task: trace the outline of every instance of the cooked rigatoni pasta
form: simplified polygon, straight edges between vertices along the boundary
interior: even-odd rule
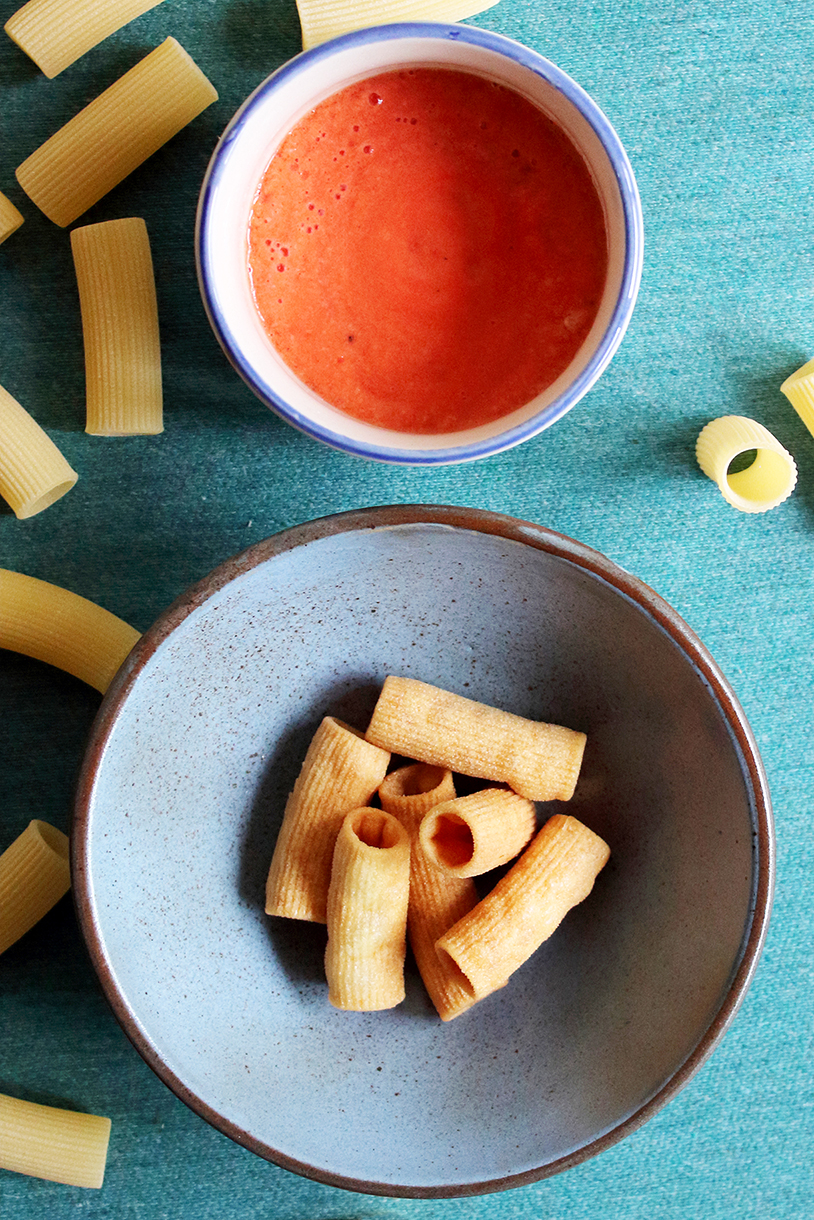
[[[725,416],[709,422],[699,434],[696,445],[696,456],[701,469],[715,483],[728,503],[743,512],[752,513],[764,512],[779,505],[790,495],[796,483],[797,469],[793,458],[768,430],[756,421],[740,416]],[[729,471],[734,459],[753,451],[755,459],[742,470]]]
[[[69,844],[67,836],[60,830],[41,820],[32,820],[26,828],[0,856],[0,953],[4,952],[40,920],[64,895],[70,887]]]
[[[123,621],[98,605],[68,590],[39,579],[0,568],[0,646],[57,666],[104,693],[123,662],[140,637],[140,633]]]
[[[814,359],[805,363],[786,379],[780,386],[781,391],[787,398],[810,433],[814,434]]]
[[[5,23],[5,32],[37,65],[47,78],[53,78],[96,45],[134,19],[157,5],[161,0],[29,0]]]
[[[439,871],[426,857],[418,840],[420,823],[429,810],[455,796],[454,780],[450,770],[424,764],[409,764],[389,773],[381,783],[378,793],[383,809],[396,816],[409,832],[411,840],[410,889],[408,911],[408,934],[415,961],[427,992],[441,1018],[446,1022],[469,1008],[474,1001],[471,990],[458,967],[447,954],[439,955],[435,942],[477,904],[478,895],[473,880],[448,876]]]
[[[437,765],[468,776],[506,783],[519,794],[533,800],[571,799],[577,781],[586,741],[585,734],[561,726],[528,720],[413,679],[387,676],[366,734],[370,742],[407,757]]]
[[[11,394],[0,385],[0,493],[19,519],[25,519],[42,511],[64,495],[74,486],[78,477],[56,445],[42,428]]]
[[[512,973],[521,966],[554,931],[571,908],[585,899],[593,887],[596,877],[609,858],[610,849],[602,839],[575,818],[558,814],[549,819],[520,858],[479,904],[437,941],[438,952],[449,955],[464,975],[474,1000],[479,1000],[505,985]]]
[[[155,282],[147,228],[143,218],[131,217],[78,228],[71,231],[71,243],[79,293],[84,341],[86,384],[86,432],[93,435],[112,436],[157,434],[163,430],[161,355]]]
[[[335,840],[345,815],[352,809],[367,805],[385,775],[390,754],[366,741],[363,734],[332,717],[326,717],[319,726],[311,742],[294,788],[289,797],[267,877],[265,910],[267,914],[325,923],[327,919],[327,901]]]
[[[24,223],[24,217],[7,196],[0,191],[0,244],[4,241]]]
[[[331,1005],[347,1011],[379,1011],[397,1006],[405,997],[404,967],[410,871],[410,839],[407,831],[394,817],[380,809],[365,807],[347,813],[336,836],[327,906],[327,944],[324,961]]]
[[[0,1168],[55,1182],[87,1188],[100,1188],[103,1182],[112,1122],[108,1118],[39,1104],[0,1094]]]
[[[456,877],[473,877],[481,875],[515,858],[530,841],[536,830],[536,810],[533,802],[507,789],[488,788],[469,795],[455,798],[436,806],[427,813],[420,827],[419,840],[424,853],[437,868]]]
[[[373,25],[407,21],[457,22],[492,7],[497,0],[353,0],[296,0],[302,31],[303,48],[308,49],[341,34]]]
[[[218,93],[175,38],[168,38],[67,123],[21,164],[16,172],[17,180],[36,205],[57,225],[68,226],[119,183],[215,100]]]

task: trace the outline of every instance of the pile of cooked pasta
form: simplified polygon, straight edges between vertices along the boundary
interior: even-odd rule
[[[338,1009],[373,1012],[394,1007],[405,998],[404,968],[407,936],[422,980],[441,1019],[447,1022],[506,984],[509,978],[555,930],[569,910],[588,895],[611,853],[606,842],[575,818],[555,813],[538,832],[535,801],[569,800],[575,791],[586,741],[585,734],[561,726],[531,721],[410,678],[387,676],[365,734],[328,715],[316,730],[286,807],[267,878],[265,910],[270,915],[327,924],[325,963],[329,1001]],[[473,878],[514,861],[487,896],[480,899]],[[461,797],[456,794],[455,775],[487,780],[493,785]],[[417,760],[388,771],[393,754]]]

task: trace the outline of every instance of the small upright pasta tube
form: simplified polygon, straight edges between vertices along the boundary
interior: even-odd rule
[[[332,717],[325,717],[319,726],[311,742],[294,788],[289,797],[267,877],[265,909],[267,914],[324,923],[327,919],[327,901],[335,840],[344,817],[352,809],[367,805],[387,771],[390,753],[368,743],[361,733]]]
[[[33,820],[0,856],[0,955],[35,925],[70,889],[69,843],[67,835],[45,821]]]
[[[37,421],[0,385],[0,494],[8,503],[19,519],[26,519],[42,511],[64,495],[75,485],[78,477],[58,448]]]
[[[5,32],[37,65],[50,80],[103,40],[134,19],[157,5],[161,0],[29,0],[6,21]]]
[[[140,633],[123,621],[98,605],[70,591],[45,581],[0,568],[0,646],[57,666],[104,693],[118,670],[139,638]]]
[[[716,484],[727,502],[741,512],[760,513],[776,507],[788,498],[797,482],[797,468],[793,458],[768,430],[756,421],[740,416],[724,416],[710,422],[701,430],[696,443],[696,458],[703,472]],[[755,450],[754,461],[742,470],[730,473],[730,466],[735,458]]]
[[[79,292],[84,342],[86,381],[86,433],[103,436],[150,435],[163,431],[163,417],[160,339],[155,285],[148,233],[144,219],[131,217],[73,229],[70,236]]]
[[[536,831],[536,810],[533,802],[507,789],[489,788],[439,804],[429,811],[421,823],[419,841],[426,856],[438,869],[457,877],[473,877],[481,875],[513,859],[522,851]]]
[[[178,42],[169,37],[81,111],[17,167],[16,176],[22,188],[49,219],[61,227],[69,225],[118,184],[218,98],[216,90]]]
[[[362,807],[347,814],[336,837],[327,907],[328,941],[324,958],[331,1005],[347,1011],[378,1011],[394,1007],[405,998],[404,967],[410,870],[410,842],[408,832],[395,818],[380,809]]]
[[[112,1122],[105,1117],[38,1104],[0,1094],[0,1168],[50,1181],[87,1188],[100,1188],[103,1182]]]
[[[303,48],[308,49],[336,36],[373,25],[407,21],[458,22],[492,7],[497,0],[357,0],[352,6],[345,0],[298,0],[297,4],[302,31]]]
[[[6,195],[0,192],[0,244],[4,241],[24,223],[24,217]]]
[[[447,1021],[469,1008],[474,1001],[464,976],[448,954],[439,955],[435,942],[478,903],[478,894],[472,879],[445,875],[427,859],[418,840],[420,824],[427,812],[439,803],[455,798],[453,774],[448,770],[425,764],[410,764],[392,772],[383,780],[378,793],[383,809],[395,816],[410,833],[411,843],[410,890],[408,912],[408,934],[415,961],[428,994],[442,1020]]]
[[[555,930],[569,910],[588,896],[599,873],[609,859],[610,849],[602,839],[572,816],[556,815],[547,821],[524,853],[487,896],[437,942],[438,952],[449,954],[466,978],[474,1000],[479,1000],[505,985],[509,978]]]
[[[366,734],[369,741],[397,753],[466,775],[508,784],[515,792],[532,800],[571,799],[576,785],[586,741],[585,734],[561,726],[531,721],[410,678],[387,676]]]

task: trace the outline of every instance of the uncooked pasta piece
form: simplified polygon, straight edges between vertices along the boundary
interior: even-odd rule
[[[533,800],[571,799],[576,785],[586,741],[585,734],[557,725],[531,721],[413,679],[387,676],[366,734],[369,741],[407,757],[445,767],[464,775],[506,783],[519,794]]]
[[[55,223],[63,227],[73,222],[218,98],[217,91],[174,37],[167,39],[120,78],[37,149],[16,169],[17,180],[36,205]]]
[[[86,433],[109,436],[159,434],[163,429],[161,358],[156,292],[148,234],[144,219],[133,217],[82,227],[71,231],[71,243],[79,291],[84,341],[86,381]]]
[[[0,493],[20,519],[28,518],[42,511],[64,495],[74,486],[78,477],[58,448],[42,428],[11,394],[0,385]]]
[[[740,416],[723,416],[708,423],[700,433],[696,445],[696,457],[703,472],[716,484],[729,504],[743,512],[759,514],[775,507],[788,498],[796,484],[797,468],[793,458],[768,430],[756,421]],[[742,470],[730,472],[729,468],[735,459],[755,450],[753,462]]]
[[[814,360],[809,360],[783,382],[780,388],[790,402],[808,430],[814,435]]]
[[[404,967],[410,870],[410,842],[408,832],[395,818],[380,809],[365,807],[347,813],[336,837],[327,907],[328,940],[325,955],[325,967],[331,1005],[347,1011],[377,1011],[397,1006],[405,997]]]
[[[602,839],[575,818],[558,814],[549,819],[520,858],[478,905],[438,940],[437,947],[440,953],[448,953],[465,976],[474,1001],[479,1000],[505,985],[509,978],[555,930],[569,910],[588,896],[598,874],[609,858],[610,849]]]
[[[459,877],[473,877],[481,875],[515,858],[530,841],[536,830],[536,810],[533,802],[507,789],[489,788],[436,805],[425,816],[420,827],[419,840],[424,853],[435,866],[448,874]]]
[[[474,1001],[466,980],[457,966],[447,954],[439,955],[434,943],[478,902],[478,894],[472,879],[447,876],[438,870],[426,857],[418,841],[419,827],[424,816],[432,807],[455,796],[454,779],[449,770],[425,764],[411,764],[390,772],[380,785],[378,794],[383,808],[398,818],[408,831],[411,839],[411,860],[408,929],[409,940],[422,981],[440,1017],[446,1022],[469,1008]]]
[[[96,604],[68,590],[42,580],[0,568],[0,646],[57,666],[104,693],[118,670],[139,638],[141,634],[122,620]]]
[[[26,828],[0,856],[0,953],[4,952],[40,920],[64,895],[70,887],[69,844],[67,836],[63,832],[43,821],[33,819]]]
[[[112,1122],[105,1117],[38,1104],[0,1094],[0,1168],[55,1182],[87,1188],[100,1188],[103,1182]]]
[[[0,192],[0,244],[4,241],[24,223],[24,217],[6,195]]]
[[[375,25],[398,22],[457,22],[492,7],[497,0],[298,0],[297,4],[302,31],[303,48],[307,49],[339,35],[355,30]]]
[[[294,788],[289,797],[267,877],[265,910],[268,914],[325,923],[327,918],[327,900],[335,840],[345,815],[352,809],[367,805],[386,773],[390,754],[365,740],[364,735],[332,717],[326,717],[319,726],[311,742]]]
[[[158,4],[161,0],[30,0],[5,23],[5,32],[37,65],[48,78],[54,77],[111,34]]]

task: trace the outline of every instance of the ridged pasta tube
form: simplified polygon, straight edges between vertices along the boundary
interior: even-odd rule
[[[67,493],[75,484],[78,477],[56,445],[29,413],[0,385],[0,494],[8,503],[19,519],[26,519],[42,511]]]
[[[55,1182],[87,1188],[100,1188],[103,1182],[112,1122],[108,1118],[39,1104],[0,1094],[0,1168]]]
[[[0,244],[4,241],[24,223],[24,217],[7,196],[0,191]]]
[[[302,31],[302,48],[307,49],[344,33],[374,25],[406,21],[458,22],[492,7],[497,0],[359,0],[352,4],[345,0],[298,0],[297,4]]]
[[[34,819],[0,856],[0,953],[4,952],[38,922],[70,889],[69,841],[64,833],[46,822]]]
[[[457,877],[473,877],[481,875],[515,858],[529,842],[536,830],[536,810],[533,802],[507,789],[489,788],[436,805],[423,819],[419,834],[419,842],[426,856],[438,869]]]
[[[699,434],[696,445],[696,456],[701,469],[717,486],[728,503],[743,512],[760,513],[776,507],[788,498],[796,484],[797,468],[793,458],[768,430],[756,421],[740,416],[725,416],[709,422]],[[754,461],[742,470],[731,473],[729,468],[734,459],[752,450],[756,451]]]
[[[804,364],[786,379],[781,385],[780,390],[787,398],[810,433],[814,434],[814,360],[810,360]]]
[[[5,24],[5,32],[37,65],[47,78],[53,78],[96,45],[135,18],[157,5],[161,0],[28,0]]]

